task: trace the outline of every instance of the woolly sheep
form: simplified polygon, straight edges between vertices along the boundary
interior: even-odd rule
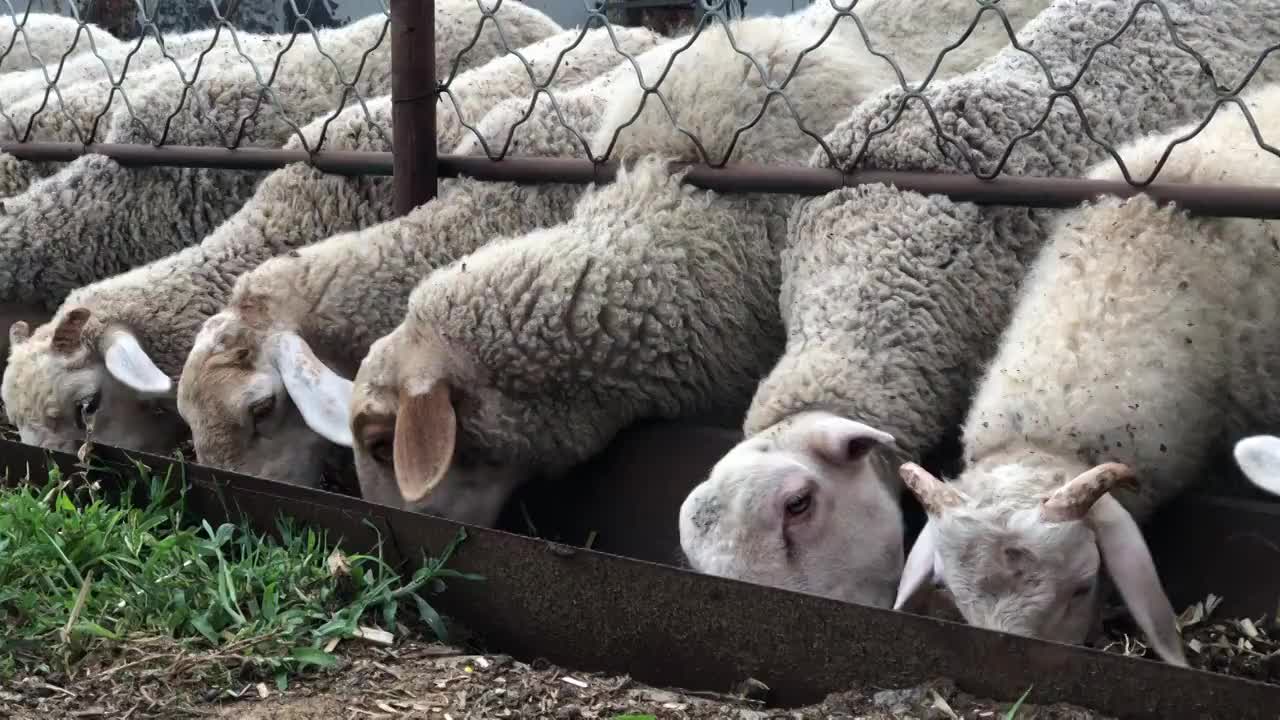
[[[7,215],[0,218],[0,249],[10,261],[0,271],[0,299],[56,307],[70,290],[143,264],[198,242],[242,206],[266,173],[167,167],[127,169],[102,156],[86,156],[7,203]],[[200,76],[169,131],[169,143],[206,146],[223,144],[246,132],[246,145],[278,147],[296,133],[293,115],[306,119],[337,113],[350,97],[338,78],[351,81],[361,69],[354,90],[364,97],[389,92],[389,41],[384,36],[386,19],[375,16],[341,29],[320,31],[322,48],[340,61],[337,66],[324,58],[314,44],[297,46],[279,61],[271,91],[287,114],[277,111],[274,102],[263,100],[256,70],[238,65]],[[438,4],[437,55],[441,76],[447,71],[448,59],[470,44],[482,15],[474,0],[451,0]],[[175,101],[171,87],[151,87],[135,108],[141,122],[134,121],[124,109],[117,110],[107,142],[151,142],[150,128],[162,129]],[[542,14],[505,1],[500,14],[507,39],[522,41],[531,33],[536,40],[560,29]],[[501,38],[493,23],[484,23],[490,42],[480,43],[462,56],[463,67],[479,64],[501,51]],[[52,226],[49,217],[68,219]],[[379,49],[365,57],[376,43]]]
[[[335,223],[376,222],[387,217],[369,202],[372,181],[324,177],[308,168],[287,168],[264,181],[254,205],[241,218],[223,224],[200,244],[153,263],[80,289],[66,299],[51,322],[32,333],[25,324],[11,327],[9,366],[5,369],[3,397],[8,416],[27,443],[59,449],[75,449],[93,418],[94,436],[101,442],[149,452],[167,452],[185,430],[173,415],[170,374],[178,371],[198,324],[219,309],[230,293],[235,277],[274,254],[308,242],[355,226]],[[480,14],[474,1],[437,2],[439,72],[448,73],[446,60],[472,41]],[[508,41],[559,30],[546,17],[505,1],[499,14]],[[363,150],[370,142],[371,127],[354,110],[329,126],[328,142]],[[43,269],[42,278],[21,278],[37,288],[82,273],[69,262]],[[104,174],[135,186],[141,173],[122,170],[103,158],[85,158],[78,162],[97,161]],[[500,42],[478,42],[462,60],[482,63],[487,47],[496,53],[502,48]],[[225,196],[216,211],[204,203],[204,215],[230,216],[235,209]],[[83,239],[79,247],[41,246],[45,252],[84,255]],[[173,193],[172,184],[156,180],[150,197]],[[233,192],[247,197],[253,181],[239,181]],[[0,267],[0,287],[17,280]],[[196,186],[191,193],[205,199],[213,189]],[[189,317],[186,334],[174,334],[179,321]],[[44,184],[59,181],[65,173],[36,184],[26,199]],[[118,259],[124,237],[109,247]],[[96,258],[90,269],[108,265],[108,258]],[[313,140],[327,120],[313,122]],[[141,198],[139,210],[150,208],[150,198]],[[137,334],[148,333],[146,351]],[[94,198],[105,210],[109,198]],[[231,194],[224,182],[215,190]],[[156,169],[155,173],[190,171]],[[111,217],[123,214],[116,205]],[[300,192],[310,182],[311,192]]]
[[[124,44],[103,28],[71,18],[49,13],[21,13],[0,15],[0,73],[7,74],[46,66],[75,58],[87,53],[110,51]]]
[[[1260,489],[1275,495],[1280,495],[1280,437],[1268,434],[1248,436],[1236,442],[1233,447],[1234,459],[1247,479]]]
[[[788,335],[786,352],[760,384],[744,423],[745,440],[714,467],[708,478],[688,495],[679,512],[681,547],[694,570],[882,606],[893,603],[898,577],[880,560],[886,552],[903,562],[899,536],[887,548],[847,516],[899,524],[901,481],[888,467],[936,447],[962,418],[968,394],[1007,319],[1014,290],[1048,231],[1053,212],[1003,206],[977,206],[878,185],[848,188],[798,203],[790,220],[779,303]],[[1098,52],[1074,89],[1097,137],[1115,143],[1170,129],[1208,112],[1217,97],[1213,82],[1230,84],[1252,65],[1260,50],[1280,39],[1280,20],[1262,0],[1208,6],[1189,0],[1165,2],[1180,38],[1206,56],[1215,70],[1212,78],[1169,39],[1169,30],[1155,7],[1141,9],[1120,40]],[[1005,168],[1011,174],[1074,176],[1106,157],[1102,146],[1086,138],[1073,107],[1063,99],[1048,112],[1048,89],[1041,67],[1030,55],[1011,46],[976,71],[923,91],[941,127],[984,171],[1003,154],[1009,142],[1044,121],[1043,129],[1018,140]],[[1091,2],[1057,0],[1020,31],[1021,43],[1037,52],[1058,78],[1073,78],[1089,47],[1113,35],[1127,20],[1136,0]],[[911,102],[895,125],[869,142],[864,169],[969,172],[955,148],[938,141],[933,120],[919,102]],[[905,93],[896,87],[867,100],[826,139],[847,171],[861,148],[868,128],[887,127]],[[893,447],[879,446],[868,465],[834,466],[824,458],[825,427],[843,427],[859,458],[870,434],[862,426],[895,438]],[[805,525],[797,545],[782,542],[779,526]],[[866,487],[878,479],[892,490],[883,494]],[[815,153],[813,165],[829,166],[825,153]],[[1124,98],[1124,111],[1110,112],[1119,96]],[[789,505],[806,512],[780,516]]]
[[[646,112],[617,136],[616,156],[645,158],[641,168],[583,196],[571,220],[561,225],[492,243],[429,276],[413,294],[404,323],[372,346],[352,387],[351,431],[362,494],[378,501],[483,525],[492,523],[511,491],[536,472],[554,476],[603,448],[616,432],[638,418],[742,412],[752,386],[780,351],[782,336],[776,313],[777,259],[789,197],[725,196],[687,189],[661,169],[658,158],[698,159],[684,135],[672,129],[666,114]],[[680,54],[661,86],[684,127],[696,132],[713,156],[727,151],[736,127],[754,120],[767,93],[759,73],[731,48],[722,29],[711,29]],[[866,75],[876,72],[855,49],[862,40],[852,33],[837,33],[807,55],[786,87],[790,101],[811,130],[824,133],[865,93]],[[815,6],[795,15],[735,21],[731,27],[737,46],[761,61],[766,77],[778,82],[827,29],[819,19],[831,9]],[[740,161],[786,163],[813,145],[780,103],[771,103],[754,130],[740,137],[732,157]],[[612,102],[592,145],[601,152],[638,107],[641,92],[627,84]],[[637,62],[650,84],[670,60],[656,53]]]
[[[1067,642],[1082,642],[1101,611],[1100,577],[1103,564],[1156,651],[1165,661],[1186,665],[1174,617],[1138,525],[1159,505],[1201,479],[1233,436],[1280,422],[1280,374],[1272,367],[1280,349],[1280,222],[1230,218],[1195,218],[1142,195],[1126,200],[1106,197],[1063,216],[1028,271],[1007,329],[976,393],[963,427],[965,469],[954,482],[944,484],[915,464],[904,465],[903,478],[930,515],[926,529],[912,549],[899,593],[899,604],[936,579],[946,582],[962,615],[972,624]],[[1160,174],[1161,182],[1280,185],[1280,156],[1259,147],[1243,114],[1231,104],[1221,109],[1202,133],[1175,149]],[[1196,122],[1165,135],[1150,137],[1120,151],[1127,162],[1152,168],[1171,142],[1192,132]],[[1260,129],[1280,128],[1280,83],[1245,96]],[[1120,171],[1109,159],[1089,176],[1120,181]]]
[[[801,69],[826,60],[833,48],[842,48],[852,75],[843,79],[844,99],[856,102],[899,81],[890,63],[872,54],[851,18],[837,18],[830,2],[819,2],[780,20],[795,26],[797,35],[785,42],[786,61],[752,52],[740,42],[732,44],[722,25],[709,25],[691,47],[673,58],[654,56],[640,66],[646,86],[667,75],[658,89],[666,103],[650,98],[640,83],[625,85],[593,141],[593,146],[604,150],[619,132],[619,156],[661,153],[700,161],[697,145],[682,129],[698,138],[711,162],[722,162],[734,143],[736,130],[754,120],[765,100],[762,93],[734,93],[727,81],[748,76],[755,90],[761,83],[755,64],[737,50],[751,54],[769,70],[769,84],[779,86],[797,61]],[[979,9],[972,0],[874,0],[857,4],[857,14],[871,38],[871,47],[891,56],[904,72],[908,82],[924,78],[941,49],[959,38]],[[796,138],[807,148],[818,145],[810,137],[797,133],[797,115],[809,131],[821,136],[824,132],[811,125],[807,113],[828,114],[837,97],[824,105],[795,107],[794,115],[781,98],[772,98],[758,121],[736,139],[731,161],[793,165],[799,158],[794,144],[756,141],[758,136],[778,134]],[[933,81],[970,70],[1008,43],[1008,35],[994,15],[987,14],[963,47],[947,55]],[[704,77],[710,64],[724,65],[727,99],[724,112],[704,112],[706,88],[702,83],[680,80]],[[1005,10],[1015,31],[1046,6],[1050,0],[1014,0]],[[780,18],[764,16],[747,22],[776,23]],[[795,103],[790,81],[786,83],[784,95]],[[821,41],[820,45],[800,59],[801,51]],[[778,150],[772,154],[759,154],[766,148]]]
[[[94,36],[95,52],[68,57],[65,62],[56,57],[50,64],[22,72],[0,74],[0,141],[83,142],[100,141],[111,125],[110,102],[118,108],[132,104],[152,85],[179,87],[213,66],[225,66],[228,62],[253,63],[268,68],[285,43],[279,36],[207,31],[163,37],[163,44],[150,34],[129,43],[119,42],[103,47],[96,37],[107,34],[100,30]],[[24,191],[34,179],[51,175],[64,166],[58,163],[21,161],[6,153],[0,153],[0,197],[8,197]],[[90,48],[89,40],[83,38],[77,47]]]
[[[22,70],[16,69],[0,74],[0,101],[5,108],[29,96],[45,96],[47,92],[51,102],[56,102],[57,95],[52,88],[62,88],[87,82],[97,82],[109,86],[116,81],[126,79],[129,73],[144,71],[162,62],[171,64],[182,59],[195,56],[206,49],[225,42],[234,43],[232,34],[226,30],[211,29],[182,34],[161,35],[149,34],[127,42],[117,41],[104,47],[99,38],[112,36],[96,28],[92,36],[95,51],[75,54],[63,60],[56,57],[44,65]],[[238,33],[234,35],[241,40],[241,46],[248,50],[261,39],[274,37],[266,34]],[[76,48],[90,49],[88,38],[82,37]],[[284,39],[276,36],[276,40],[282,44]]]
[[[466,179],[444,180],[439,197],[401,218],[362,231],[343,234],[266,262],[239,279],[226,308],[205,323],[181,372],[177,394],[178,409],[190,429],[200,463],[288,482],[310,484],[319,480],[319,468],[335,445],[350,445],[345,399],[355,372],[373,340],[391,331],[402,318],[409,291],[432,268],[440,266],[499,236],[514,235],[567,220],[583,187],[559,184],[526,187]],[[596,124],[615,80],[610,77],[573,89],[619,62],[617,46],[631,55],[653,46],[660,36],[643,28],[592,29],[562,60],[558,59],[582,32],[568,31],[522,51],[541,81],[557,61],[561,62],[553,86],[560,112],[542,97],[528,121],[514,127],[522,155],[562,156],[575,154],[578,137],[561,125],[561,113],[571,128]],[[465,116],[530,88],[520,59],[510,55],[458,79],[453,88]],[[529,99],[516,97],[496,107],[476,129],[491,141],[512,127],[529,109]],[[441,120],[452,120],[439,139],[443,143],[464,132],[469,134],[460,151],[473,150],[477,141],[444,106],[451,101],[441,99]],[[334,391],[344,399],[334,405],[326,402]],[[304,365],[315,372],[298,372]]]
[[[134,63],[117,86],[105,73],[99,78],[76,83],[58,82],[55,90],[36,92],[4,107],[4,120],[0,125],[0,142],[68,142],[87,143],[98,139],[109,130],[109,104],[121,109],[136,103],[139,97],[145,98],[152,88],[166,88],[166,95],[177,96],[173,88],[180,88],[197,74],[218,73],[220,69],[240,65],[246,68],[251,61],[261,67],[270,65],[279,53],[280,39],[272,36],[252,36],[242,33],[234,40],[230,33],[224,33],[216,43],[212,42],[194,54],[158,61],[144,68]],[[20,161],[7,153],[0,155],[0,197],[13,196],[27,189],[33,180],[55,174],[62,166],[57,163],[36,163]]]

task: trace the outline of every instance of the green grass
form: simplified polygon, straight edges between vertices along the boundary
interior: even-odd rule
[[[272,678],[282,689],[295,672],[337,665],[337,657],[324,649],[332,639],[351,638],[359,626],[377,627],[399,635],[397,620],[419,621],[445,641],[446,626],[426,598],[445,589],[444,579],[482,580],[443,567],[465,535],[461,533],[438,558],[428,559],[408,583],[377,555],[333,555],[346,570],[330,571],[332,547],[325,535],[282,517],[279,522],[280,541],[243,526],[186,521],[183,488],[138,468],[149,490],[147,504],[108,503],[94,485],[78,482],[74,489],[53,470],[46,482],[0,490],[0,626],[0,686],[17,674],[58,672],[68,675],[162,668],[166,674],[209,682]]]
[[[1004,716],[1004,720],[1014,720],[1017,716],[1017,714],[1031,691],[1033,686],[1029,686],[1028,688]]]

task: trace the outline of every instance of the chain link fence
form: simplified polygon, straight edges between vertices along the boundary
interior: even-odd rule
[[[0,172],[0,191],[13,195],[70,160],[95,153],[129,166],[163,165],[264,171],[302,162],[332,174],[396,176],[397,211],[403,212],[433,196],[438,179],[460,175],[517,182],[607,183],[615,176],[628,132],[660,115],[669,121],[678,161],[693,185],[723,191],[813,195],[872,181],[982,203],[1066,208],[1097,195],[1147,192],[1201,213],[1280,218],[1280,188],[1178,185],[1157,180],[1167,158],[1228,105],[1247,115],[1260,150],[1280,156],[1275,139],[1255,120],[1242,95],[1280,74],[1279,44],[1222,48],[1196,43],[1176,0],[1130,0],[1122,24],[1074,49],[1073,67],[1063,67],[1017,39],[1016,32],[1036,14],[1009,0],[928,3],[888,0],[823,0],[769,4],[763,0],[571,0],[581,9],[566,15],[580,30],[549,69],[527,63],[526,111],[498,133],[480,130],[491,107],[471,107],[451,90],[458,75],[502,53],[522,55],[516,0],[474,0],[470,30],[459,32],[456,18],[439,14],[432,0],[242,0],[0,0]],[[1166,71],[1199,74],[1212,105],[1195,130],[1171,144],[1154,168],[1129,168],[1118,149],[1128,140],[1107,137],[1107,113],[1126,113],[1124,87],[1108,100],[1080,88],[1139,25],[1166,29]],[[606,137],[600,128],[570,126],[556,86],[558,68],[589,32],[613,33],[617,24],[652,19],[663,14],[664,41],[645,53],[631,54],[617,41],[618,67],[639,94],[635,113]],[[1044,75],[1036,84],[1044,112],[1028,127],[964,138],[963,107],[934,108],[937,87],[982,66],[1007,43],[1018,51],[998,58],[1029,57]],[[841,107],[843,116],[875,117],[856,128],[820,122],[789,90],[815,56],[836,51],[866,54],[866,94],[883,106],[874,114]],[[1120,165],[1124,182],[1028,174],[1015,167],[1021,146],[1055,130],[1066,112],[1091,144]],[[729,101],[722,116],[690,122],[681,102],[692,96],[669,88],[696,76],[709,46],[737,54],[746,99]],[[741,22],[772,12],[810,15],[806,44],[797,54],[759,57],[738,37]],[[905,123],[928,123],[948,168],[927,171],[876,161],[875,145]],[[575,157],[521,156],[517,136],[546,103],[582,149]],[[768,163],[753,162],[753,136],[776,131],[784,115],[808,144]],[[464,155],[436,146],[437,102],[466,128],[474,152]],[[377,138],[333,148],[331,129],[358,117]],[[831,138],[841,133],[858,135],[852,146],[836,148]],[[964,4],[943,30],[927,29]],[[1224,17],[1238,4],[1222,3]],[[700,136],[710,127],[716,141]]]

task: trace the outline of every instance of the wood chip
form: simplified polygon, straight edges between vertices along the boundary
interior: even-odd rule
[[[41,683],[40,687],[63,694],[71,698],[77,698],[76,694],[65,689],[46,683]]]
[[[1256,639],[1259,637],[1259,633],[1253,622],[1249,618],[1245,618],[1239,622],[1241,629],[1248,638],[1252,639]]]
[[[399,714],[397,710],[385,702],[381,701],[376,701],[375,704],[378,708],[385,712],[393,714],[391,715]]]
[[[403,680],[403,676],[400,672],[381,663],[376,661],[371,664],[376,668],[382,671],[398,680]]]
[[[348,560],[344,553],[336,547],[327,559],[327,565],[330,575],[334,577],[344,577],[350,575],[350,565]]]
[[[394,643],[394,634],[380,629],[363,626],[358,626],[353,636],[380,645],[388,646]]]
[[[932,708],[939,710],[954,720],[961,720],[958,716],[946,701],[936,690],[930,690],[933,699]]]
[[[324,651],[331,654],[341,641],[341,638],[332,638],[325,644]]]
[[[257,693],[261,699],[265,699],[269,697],[270,693],[265,683],[259,682],[256,686]]]
[[[478,656],[476,659],[476,663],[483,669],[488,669],[491,664],[486,658],[482,656]]]
[[[564,682],[575,686],[584,689],[588,687],[588,683],[577,679],[570,676],[564,676],[560,679]]]

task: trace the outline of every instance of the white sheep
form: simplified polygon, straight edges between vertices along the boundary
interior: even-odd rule
[[[946,582],[962,615],[974,625],[1069,642],[1083,642],[1101,610],[1103,565],[1158,655],[1171,663],[1186,664],[1174,617],[1138,525],[1160,505],[1209,474],[1214,455],[1242,432],[1279,423],[1280,376],[1273,366],[1280,349],[1280,222],[1233,218],[1195,218],[1143,195],[1129,199],[1103,198],[1064,215],[1029,270],[998,349],[977,390],[963,428],[965,469],[953,483],[943,483],[915,464],[903,465],[903,478],[930,516],[909,557],[897,601],[899,607],[937,579]],[[1280,186],[1280,156],[1260,148],[1243,113],[1228,104],[1194,140],[1176,148],[1159,174],[1162,182]],[[1119,151],[1128,163],[1152,168],[1170,143],[1194,130],[1194,122],[1165,135],[1149,137]],[[1244,95],[1260,129],[1280,127],[1280,83]],[[1090,177],[1121,180],[1116,164],[1107,159]]]
[[[385,179],[353,179],[322,175],[307,166],[296,166],[273,173],[264,181],[250,204],[198,244],[149,264],[79,289],[65,299],[52,321],[32,333],[25,324],[11,328],[9,365],[5,368],[5,410],[27,443],[74,450],[82,440],[91,419],[98,441],[137,450],[167,452],[185,431],[173,412],[171,375],[178,373],[199,324],[222,307],[237,277],[269,257],[337,232],[378,222],[390,217],[390,201]],[[442,80],[450,70],[446,60],[471,43],[480,14],[474,0],[436,3],[442,34],[437,37],[438,71]],[[371,124],[357,105],[328,125],[326,148],[386,150],[387,128]],[[60,279],[68,285],[119,256],[124,247],[108,246],[112,258],[93,258],[87,270],[76,270],[74,262],[86,263],[84,237],[78,247],[37,246],[35,250],[68,256],[60,266],[43,268],[43,278],[20,278],[38,288]],[[560,30],[542,15],[505,1],[498,15],[507,38],[541,37]],[[140,172],[123,170],[103,158],[85,158],[116,174],[118,184],[137,183]],[[498,52],[502,45],[484,40],[463,56],[464,61],[482,63],[484,48]],[[152,195],[171,203],[172,185],[155,179]],[[323,115],[304,131],[313,144],[328,121]],[[225,183],[215,188],[195,187],[189,190],[201,199],[215,190],[230,193]],[[225,218],[238,209],[225,196],[216,212]],[[109,207],[110,197],[93,199],[105,214]],[[37,184],[33,190],[63,178],[61,174]],[[1,267],[0,281],[19,279],[6,277],[11,268]],[[246,190],[234,189],[247,197],[254,185],[246,179]],[[456,10],[465,16],[461,21],[448,15]],[[470,31],[460,31],[470,15]],[[149,198],[137,198],[146,210]],[[160,243],[144,236],[141,241]]]
[[[204,323],[181,372],[177,395],[179,413],[190,427],[200,463],[298,484],[317,483],[320,466],[336,445],[351,445],[345,400],[330,402],[333,393],[345,397],[360,362],[375,339],[393,330],[402,318],[408,295],[424,275],[497,237],[520,234],[567,220],[583,187],[564,184],[525,186],[461,178],[442,181],[439,196],[404,217],[360,231],[342,234],[266,262],[240,278],[225,309]],[[515,56],[499,59],[459,79],[452,89],[471,125],[480,111],[506,98],[476,126],[481,136],[500,146],[514,125],[514,142],[522,155],[565,156],[579,151],[578,136],[561,124],[583,131],[595,127],[620,74],[615,72],[582,86],[585,81],[618,64],[620,51],[635,55],[654,45],[661,36],[639,27],[589,30],[578,44],[579,30],[568,31],[521,51],[541,81],[560,62],[553,85],[557,108],[542,96],[527,121],[517,124],[530,109],[528,74]],[[449,99],[441,99],[441,120],[451,120],[440,142],[467,135],[457,152],[473,153],[479,141],[459,124]]]
[[[699,160],[688,140],[652,99],[637,116],[643,91],[629,83],[622,85],[591,145],[600,153],[617,137],[616,158],[646,158],[642,168],[583,197],[572,219],[562,225],[493,243],[433,274],[414,293],[403,325],[371,347],[352,390],[351,429],[360,484],[366,498],[480,524],[492,524],[510,491],[535,472],[554,475],[598,452],[626,425],[640,418],[741,412],[754,384],[780,351],[781,331],[776,312],[777,255],[790,196],[726,196],[683,188],[653,158]],[[813,144],[782,102],[771,102],[754,128],[734,140],[736,129],[756,119],[769,92],[755,65],[736,53],[720,26],[708,29],[672,60],[656,52],[637,61],[646,83],[654,83],[668,64],[673,67],[660,86],[682,127],[696,133],[714,161],[729,153],[737,161],[779,164],[797,161]],[[811,132],[823,133],[865,95],[881,65],[869,64],[856,31],[840,31],[806,54],[826,32],[831,8],[816,6],[784,18],[764,17],[731,23],[734,44],[759,60],[768,83],[778,83],[796,69],[785,89],[792,106]]]
[[[56,308],[71,290],[155,260],[200,241],[244,205],[266,173],[174,167],[125,168],[103,156],[85,156],[6,203],[6,214],[0,218],[0,250],[9,261],[0,270],[0,300]],[[369,97],[390,91],[389,39],[384,36],[386,19],[376,15],[340,29],[320,31],[320,43],[298,43],[276,65],[270,96],[263,96],[257,68],[236,64],[200,75],[169,127],[168,144],[215,146],[231,142],[244,133],[244,145],[278,147],[297,134],[298,122],[337,114],[354,96]],[[478,65],[502,51],[502,35],[523,45],[561,30],[543,14],[506,1],[498,14],[502,31],[492,22],[484,23],[481,39],[460,58],[463,69]],[[168,86],[152,86],[131,112],[117,108],[106,142],[152,142],[163,131],[181,95]],[[441,79],[448,73],[452,58],[472,43],[483,13],[475,0],[443,0],[437,4],[437,68]]]
[[[125,44],[103,28],[68,17],[50,13],[20,13],[0,13],[0,76],[69,61],[94,52],[109,52]]]
[[[1008,206],[976,206],[878,184],[843,189],[798,203],[791,217],[779,303],[788,335],[786,352],[761,382],[744,423],[745,437],[686,498],[679,515],[682,547],[693,569],[880,606],[892,604],[899,577],[878,560],[886,553],[902,558],[900,535],[886,548],[880,540],[881,523],[898,522],[902,483],[894,472],[873,472],[936,448],[962,419],[969,393],[1007,320],[1016,286],[1040,246],[1057,212]],[[1027,53],[1010,46],[981,68],[923,91],[950,143],[939,141],[933,120],[920,102],[909,102],[895,126],[871,139],[862,168],[970,173],[960,149],[987,172],[1013,139],[1045,123],[1015,145],[1005,169],[1014,175],[1078,175],[1108,156],[1102,146],[1088,138],[1072,105],[1060,99],[1049,112],[1049,90],[1040,64]],[[1116,144],[1171,129],[1207,113],[1217,98],[1214,82],[1236,83],[1262,50],[1280,39],[1280,20],[1263,0],[1206,6],[1190,0],[1165,2],[1181,38],[1209,59],[1214,77],[1169,40],[1169,29],[1157,8],[1144,7],[1118,41],[1097,52],[1074,88],[1095,136]],[[1061,83],[1076,76],[1087,49],[1111,37],[1125,24],[1137,0],[1094,2],[1056,0],[1019,32],[1020,43],[1041,56]],[[866,101],[826,139],[847,171],[864,144],[867,127],[883,129],[895,115],[905,93],[893,88]],[[851,443],[866,444],[864,426],[896,439],[870,467],[831,465],[823,456],[822,427],[843,427]],[[804,522],[811,524],[795,545],[781,543],[775,530],[796,523],[775,498],[790,498],[800,467],[812,483]],[[863,518],[868,524],[844,522],[827,507]],[[877,477],[892,490],[884,494],[865,487]],[[813,165],[829,166],[825,153],[816,153]]]
[[[92,37],[95,51],[78,53],[61,62],[57,57],[44,65],[22,70],[14,70],[0,74],[0,107],[7,109],[13,104],[29,96],[48,96],[51,103],[57,100],[55,89],[90,82],[102,83],[107,86],[125,80],[129,73],[144,71],[161,62],[171,64],[196,55],[208,48],[227,43],[234,45],[233,34],[225,29],[209,29],[180,34],[157,34],[150,32],[135,39],[101,45],[100,36],[112,37],[96,27]],[[242,41],[242,47],[248,51],[262,38],[273,38],[269,35],[239,32],[234,35]],[[82,37],[76,48],[90,49],[88,38]]]
[[[120,110],[147,98],[151,88],[166,88],[166,94],[176,98],[184,84],[199,74],[213,73],[237,65],[247,68],[251,61],[261,67],[270,65],[279,53],[282,40],[278,36],[238,34],[223,33],[216,42],[212,41],[193,54],[158,61],[144,67],[134,62],[118,85],[104,73],[100,77],[75,83],[59,81],[55,90],[37,91],[3,108],[3,120],[0,124],[0,142],[99,142],[108,132],[112,119],[111,106]],[[9,197],[25,191],[34,180],[54,174],[62,168],[62,164],[49,162],[23,162],[4,152],[0,157],[0,197]]]
[[[1275,495],[1280,495],[1280,437],[1268,434],[1248,436],[1237,441],[1233,447],[1233,457],[1247,479],[1260,489]]]

